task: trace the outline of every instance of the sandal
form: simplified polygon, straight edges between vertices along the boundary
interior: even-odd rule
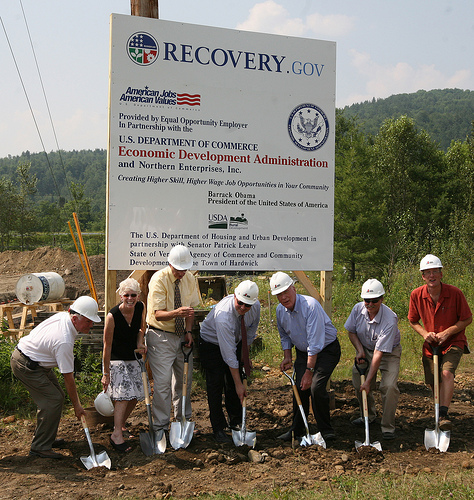
[[[130,451],[131,451],[132,447],[126,442],[119,444],[115,443],[112,439],[112,437],[109,438],[110,442],[110,443],[115,450],[122,453],[126,453]]]

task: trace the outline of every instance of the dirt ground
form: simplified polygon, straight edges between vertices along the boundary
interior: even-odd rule
[[[331,415],[338,438],[325,449],[315,445],[305,448],[277,441],[276,436],[288,429],[291,422],[291,386],[276,370],[256,365],[254,378],[249,388],[247,420],[248,429],[257,433],[256,454],[248,448],[217,444],[213,439],[209,421],[205,391],[198,388],[192,393],[194,436],[189,448],[176,450],[169,446],[164,454],[146,457],[140,447],[139,434],[148,430],[145,404],[140,402],[129,420],[130,443],[134,446],[130,453],[120,454],[111,447],[109,441],[111,426],[101,423],[90,428],[96,454],[105,449],[112,462],[111,470],[101,467],[86,470],[79,458],[90,454],[82,426],[73,416],[62,418],[58,436],[67,440],[62,450],[63,461],[29,457],[28,453],[35,422],[0,414],[0,498],[74,498],[78,499],[111,498],[184,498],[206,493],[226,492],[243,495],[255,490],[265,492],[312,488],[341,474],[356,476],[379,473],[399,475],[425,473],[446,476],[455,471],[474,468],[474,430],[473,385],[474,373],[464,370],[457,376],[454,398],[450,411],[454,425],[448,451],[426,450],[424,446],[424,430],[433,426],[433,404],[430,392],[424,385],[400,382],[401,395],[397,413],[397,438],[392,441],[383,440],[378,419],[370,428],[370,442],[381,441],[382,453],[369,446],[355,451],[355,440],[364,441],[364,430],[351,425],[350,420],[358,415],[358,407],[351,381],[332,382],[336,406]],[[52,249],[40,249],[33,252],[11,255],[0,254],[0,302],[6,296],[9,279],[27,272],[55,271],[63,274],[68,269],[73,272],[64,275],[67,288],[72,291],[87,292],[79,263],[73,263],[77,256]],[[103,290],[103,257],[92,257],[93,267],[99,291]],[[39,257],[33,253],[42,251],[41,267],[36,266]],[[314,419],[310,416],[311,432],[315,432]]]

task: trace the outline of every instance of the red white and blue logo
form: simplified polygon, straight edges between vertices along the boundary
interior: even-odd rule
[[[145,32],[137,32],[130,36],[127,42],[127,52],[132,61],[141,66],[147,66],[153,63],[156,59],[158,55],[158,44],[153,36]]]

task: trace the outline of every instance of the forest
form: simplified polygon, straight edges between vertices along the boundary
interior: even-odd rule
[[[335,221],[334,256],[335,266],[350,282],[376,268],[378,276],[389,276],[400,266],[416,263],[422,255],[431,252],[446,257],[461,269],[471,266],[470,252],[474,242],[473,188],[474,180],[474,92],[446,89],[391,97],[336,110]],[[91,251],[103,253],[105,219],[106,173],[106,150],[84,151],[37,153],[24,152],[21,156],[0,159],[0,251],[12,249],[27,250],[43,244],[60,245],[72,250],[67,225],[74,211],[78,214],[82,230],[100,233],[101,239]]]

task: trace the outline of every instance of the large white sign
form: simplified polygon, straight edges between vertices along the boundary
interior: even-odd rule
[[[110,106],[108,186],[108,269],[159,269],[167,264],[167,255],[174,244],[185,244],[192,252],[195,268],[202,270],[331,270],[333,262],[335,96],[335,43],[322,41],[206,27],[132,16],[113,15],[111,29]]]

